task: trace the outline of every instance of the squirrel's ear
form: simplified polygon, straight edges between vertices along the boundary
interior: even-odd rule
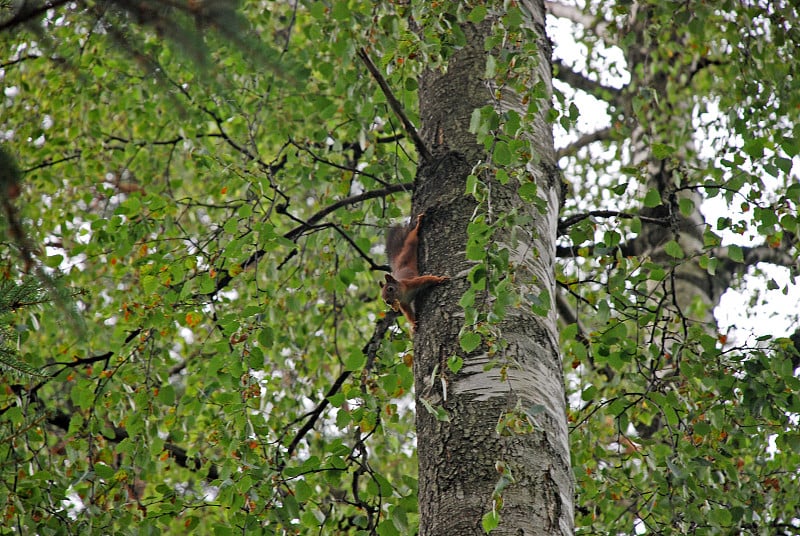
[[[389,283],[396,282],[396,280],[392,275],[387,273],[385,276],[386,282]]]
[[[382,289],[384,287],[384,283],[383,281],[379,281],[379,284]]]

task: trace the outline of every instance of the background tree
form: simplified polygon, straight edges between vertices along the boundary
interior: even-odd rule
[[[562,317],[573,323],[562,330],[566,360],[572,360],[582,402],[573,415],[572,451],[580,493],[578,523],[603,532],[621,526],[655,532],[796,532],[796,501],[783,495],[795,482],[798,448],[794,414],[798,406],[797,347],[781,333],[762,328],[757,339],[745,331],[719,329],[713,313],[727,290],[739,287],[743,273],[777,274],[764,265],[787,267],[779,275],[766,275],[767,287],[791,292],[798,269],[796,233],[799,184],[791,171],[797,154],[796,88],[786,69],[799,43],[791,24],[798,12],[787,3],[745,3],[735,6],[636,3],[621,16],[550,3],[551,12],[572,21],[579,41],[592,44],[585,67],[559,62],[558,77],[580,92],[588,93],[607,110],[609,126],[582,135],[560,151],[566,173],[597,180],[570,182],[576,195],[567,201],[560,227],[565,262],[560,276]],[[745,322],[756,299],[738,305],[738,322]],[[617,62],[603,59],[611,48],[621,53]],[[602,72],[622,73],[613,86]],[[789,300],[783,313],[798,318]]]
[[[798,432],[797,344],[778,333],[721,330],[713,314],[725,292],[740,286],[747,272],[790,294],[797,269],[797,208],[800,192],[792,167],[797,155],[796,9],[788,3],[596,3],[585,8],[548,2],[550,14],[573,23],[568,32],[551,32],[557,59],[567,55],[558,43],[574,35],[584,61],[556,60],[557,90],[551,109],[548,58],[539,3],[361,3],[342,1],[284,3],[162,2],[19,2],[0,7],[3,153],[16,159],[23,175],[0,170],[6,238],[0,253],[4,289],[31,285],[22,272],[33,269],[70,290],[85,327],[67,320],[66,309],[25,302],[2,316],[4,349],[46,378],[6,369],[0,409],[0,500],[6,525],[19,532],[55,533],[194,532],[405,534],[421,530],[569,531],[572,520],[564,447],[563,386],[555,362],[554,311],[560,315],[578,532],[795,533]],[[406,325],[377,301],[384,229],[413,213],[425,211],[421,269],[454,278],[419,301],[420,327],[412,354]],[[573,134],[557,152],[564,175],[559,222],[548,122]],[[588,93],[608,112],[606,125],[587,133],[576,105]],[[415,374],[421,472],[418,485],[410,396]],[[764,263],[785,267],[783,280]]]

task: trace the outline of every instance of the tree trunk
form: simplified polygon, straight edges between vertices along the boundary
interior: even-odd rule
[[[415,371],[419,467],[420,535],[483,535],[482,518],[496,510],[501,521],[492,534],[571,534],[573,525],[573,480],[570,467],[563,375],[559,354],[555,315],[552,309],[541,317],[532,310],[532,297],[555,296],[554,257],[560,186],[556,170],[551,126],[543,119],[550,104],[551,75],[550,46],[544,35],[544,9],[542,1],[531,1],[523,6],[538,40],[539,65],[530,75],[531,83],[541,83],[547,91],[527,137],[537,158],[528,162],[526,180],[535,184],[544,212],[518,196],[519,182],[513,179],[504,185],[487,178],[493,200],[483,207],[489,223],[512,213],[516,217],[496,229],[491,242],[508,253],[508,277],[513,279],[517,300],[507,307],[502,321],[491,327],[496,337],[466,355],[458,341],[466,316],[458,301],[470,285],[467,275],[476,262],[466,259],[467,227],[476,209],[476,201],[465,193],[466,179],[476,165],[490,158],[468,128],[473,111],[493,102],[498,112],[515,109],[524,117],[525,108],[519,96],[484,81],[487,54],[483,41],[491,30],[491,20],[462,26],[467,43],[450,58],[445,71],[428,71],[421,76],[419,98],[423,140],[436,156],[435,163],[420,167],[414,199],[414,213],[425,212],[419,258],[422,273],[448,274],[452,280],[417,301],[419,327],[415,342]],[[464,365],[455,375],[446,364],[452,356],[463,357]],[[435,416],[429,407],[443,407],[450,421]],[[492,308],[492,296],[487,297],[482,306]],[[524,423],[515,429],[512,422]]]

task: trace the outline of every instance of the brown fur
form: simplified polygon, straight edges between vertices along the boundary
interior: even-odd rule
[[[414,308],[414,300],[418,293],[428,287],[442,283],[450,278],[443,276],[419,275],[417,253],[421,220],[424,214],[419,214],[413,227],[392,227],[387,234],[387,240],[386,249],[392,273],[385,276],[386,284],[381,283],[383,300],[395,310],[402,312],[410,323],[412,334],[416,327],[416,318]]]

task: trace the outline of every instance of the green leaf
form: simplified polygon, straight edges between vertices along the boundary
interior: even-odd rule
[[[106,480],[110,480],[115,476],[116,470],[112,467],[100,462],[94,464],[94,470],[96,475],[100,478]]]
[[[551,301],[549,293],[545,288],[539,295],[531,294],[527,296],[531,304],[531,308],[534,313],[540,316],[546,316],[549,314],[551,306]]]
[[[694,203],[691,199],[685,198],[679,198],[679,209],[682,215],[686,217],[690,216],[694,213],[695,207]]]
[[[471,174],[466,178],[466,183],[465,194],[468,195],[476,196],[483,187],[483,185],[475,174]]]
[[[258,331],[258,341],[262,348],[271,348],[274,338],[274,334],[273,330],[270,326],[266,326]]]
[[[377,530],[378,536],[401,536],[401,534],[394,524],[391,520],[386,519],[382,521],[378,524]]]
[[[736,245],[731,245],[727,247],[728,251],[728,258],[735,262],[740,263],[744,263],[743,251],[741,247]]]
[[[674,148],[668,145],[659,143],[653,143],[651,148],[653,155],[656,159],[664,159],[669,157],[675,152]]]
[[[347,0],[338,0],[333,3],[331,14],[335,20],[341,21],[345,21],[351,19],[351,10],[349,4]]]
[[[463,366],[464,361],[459,355],[453,355],[448,358],[447,363],[448,368],[453,374],[457,374]]]
[[[679,259],[684,257],[684,253],[683,250],[676,240],[670,240],[664,245],[664,249],[667,254],[672,257]]]
[[[501,168],[497,168],[495,171],[495,177],[500,184],[505,185],[509,183],[510,177],[508,173],[505,169]]]
[[[172,406],[175,402],[176,395],[175,390],[173,386],[169,384],[166,384],[159,388],[158,396],[158,400],[163,404],[168,406]]]
[[[465,309],[469,309],[473,307],[475,302],[476,293],[474,288],[469,288],[462,296],[459,301],[460,306]]]
[[[482,527],[485,532],[489,533],[495,529],[496,529],[499,524],[500,520],[500,516],[496,511],[492,510],[492,511],[486,513],[482,518]]]
[[[302,503],[306,501],[313,496],[313,492],[312,488],[302,479],[297,481],[295,485],[295,496],[298,501]]]
[[[481,127],[482,121],[482,115],[480,109],[475,109],[472,113],[470,119],[469,128],[469,132],[475,134],[479,133]]]
[[[358,349],[353,349],[348,355],[345,361],[345,369],[349,371],[356,371],[362,369],[366,363],[366,356],[363,352]]]
[[[529,182],[521,185],[518,190],[518,193],[523,200],[527,202],[533,201],[537,196],[538,189],[535,183]]]
[[[765,145],[765,140],[761,138],[749,138],[751,139],[746,139],[743,147],[743,151],[749,156],[753,159],[758,159],[762,157],[764,153]]]
[[[503,141],[497,141],[493,153],[493,161],[495,165],[502,166],[506,166],[510,164],[512,160],[512,154],[509,147],[507,143]]]
[[[625,193],[630,183],[626,182],[624,183],[618,184],[612,187],[612,191],[617,195],[621,195]]]
[[[786,444],[795,454],[800,454],[800,434],[794,433],[787,433],[781,438],[782,442]]]
[[[521,10],[513,5],[507,9],[504,18],[504,22],[509,28],[516,29],[522,25],[524,21],[524,17]]]
[[[325,3],[321,1],[311,2],[308,8],[309,12],[314,18],[318,19],[322,19],[326,17]]]
[[[679,424],[679,420],[678,416],[675,411],[675,410],[671,405],[665,404],[663,408],[663,412],[666,418],[667,422],[671,427],[675,427]]]
[[[429,401],[423,397],[420,397],[419,399],[425,409],[439,421],[444,422],[450,422],[451,420],[449,415],[443,407],[439,406],[435,406]]]
[[[486,55],[486,65],[484,75],[485,79],[491,79],[495,77],[496,73],[496,59],[491,55]]]
[[[45,261],[45,265],[51,268],[58,268],[63,263],[64,259],[63,255],[58,254],[52,255],[46,257]]]
[[[482,261],[486,255],[486,251],[485,246],[482,242],[477,242],[473,241],[468,244],[466,252],[466,256],[467,260],[476,261]]]
[[[461,347],[464,352],[469,353],[476,349],[481,343],[482,339],[480,334],[470,331],[466,331],[461,334],[459,338],[459,342]]]
[[[343,392],[340,391],[328,397],[329,401],[333,407],[340,407],[345,403],[346,398]]]
[[[717,507],[710,510],[708,514],[712,525],[726,528],[730,527],[732,520],[732,516],[730,510],[726,508],[721,508]]]
[[[651,208],[661,205],[662,203],[660,192],[656,189],[650,189],[647,193],[645,197],[643,202],[646,207]]]

